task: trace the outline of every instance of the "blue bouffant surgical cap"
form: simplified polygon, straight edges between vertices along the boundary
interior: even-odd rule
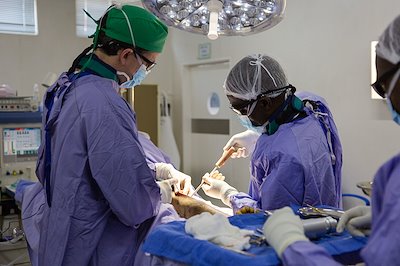
[[[379,41],[376,47],[376,54],[380,57],[392,63],[392,64],[396,64],[400,62],[400,15],[395,18],[385,30],[381,36],[380,35]]]

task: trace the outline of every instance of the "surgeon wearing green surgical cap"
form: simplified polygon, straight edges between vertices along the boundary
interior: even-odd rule
[[[82,56],[86,54],[86,50],[75,62],[69,71],[74,71],[76,67],[85,69],[88,63],[93,58],[93,54],[97,56],[100,60],[112,66],[116,71],[118,82],[121,88],[131,88],[140,84],[150,71],[156,64],[156,59],[162,51],[168,31],[167,27],[153,15],[141,8],[128,5],[118,5],[110,7],[104,15],[97,21],[98,25],[94,36],[93,45],[88,49],[95,48],[94,53],[82,60]]]
[[[28,238],[29,248],[39,256],[32,265],[133,265],[137,250],[161,204],[171,202],[171,186],[179,182],[175,177],[159,182],[155,182],[155,171],[148,167],[143,149],[139,141],[134,112],[118,92],[121,87],[128,88],[138,85],[155,65],[158,57],[162,51],[168,34],[168,29],[160,20],[146,10],[135,6],[125,5],[121,6],[111,6],[99,20],[92,45],[83,51],[74,61],[69,71],[62,73],[54,84],[50,86],[45,95],[45,105],[43,114],[42,139],[38,159],[36,173],[45,192],[45,204],[39,207],[44,217],[34,226],[41,233],[36,239]]]

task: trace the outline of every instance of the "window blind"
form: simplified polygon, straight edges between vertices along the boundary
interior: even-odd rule
[[[3,33],[19,34],[36,35],[38,34],[36,4],[36,0],[0,0],[0,32]]]
[[[97,26],[95,22],[89,17],[85,14],[83,10],[86,10],[93,18],[97,20],[103,15],[106,10],[111,4],[112,0],[76,0],[76,30],[77,36],[83,37],[87,37],[91,35],[95,32]]]

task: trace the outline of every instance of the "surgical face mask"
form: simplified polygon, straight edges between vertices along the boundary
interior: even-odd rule
[[[249,118],[247,117],[249,116],[244,115],[240,115],[239,116],[238,115],[240,122],[242,125],[244,127],[248,129],[250,129],[252,126],[252,124]]]
[[[246,128],[250,130],[259,134],[262,134],[266,132],[266,126],[268,125],[269,121],[265,122],[263,125],[259,126],[254,126],[248,116],[244,115],[239,115],[240,123]]]
[[[394,109],[389,96],[387,94],[386,99],[387,105],[391,114],[393,121],[397,123],[399,126],[400,124],[400,114],[395,111],[397,110],[394,110]]]
[[[143,63],[133,76],[131,80],[128,75],[124,72],[117,71],[118,76],[119,75],[122,75],[128,80],[120,84],[120,88],[127,88],[129,89],[141,84],[141,83],[145,78],[149,72],[149,71],[146,70],[146,67]]]
[[[394,76],[391,82],[389,87],[388,92],[386,95],[386,99],[387,105],[391,114],[393,121],[399,125],[400,125],[400,115],[394,108],[391,102],[390,97],[396,85],[398,79],[400,75],[400,70],[398,70]]]

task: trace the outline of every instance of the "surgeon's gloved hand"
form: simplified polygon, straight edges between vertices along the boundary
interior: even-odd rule
[[[356,206],[346,211],[341,217],[337,226],[337,232],[339,233],[343,232],[344,228],[348,230],[351,235],[356,236],[367,236],[370,234],[371,228],[372,215],[370,206]]]
[[[298,241],[309,241],[309,239],[305,236],[304,232],[304,228],[302,223],[299,217],[293,213],[292,209],[288,207],[284,207],[273,212],[273,213],[267,220],[263,227],[264,235],[268,243],[274,248],[277,253],[279,257],[281,257],[286,248],[290,245]]]
[[[183,194],[188,195],[191,189],[191,177],[175,169],[173,165],[165,163],[155,163],[156,171],[156,179],[159,180],[164,180],[172,178],[176,178],[178,180],[177,187],[179,191]]]
[[[171,203],[172,201],[172,192],[173,194],[172,188],[174,185],[178,183],[178,179],[174,178],[172,178],[165,180],[161,181],[157,181],[157,183],[160,189],[161,198],[161,202],[164,203]]]
[[[254,150],[255,145],[260,135],[257,133],[251,130],[246,130],[246,131],[233,135],[227,143],[223,149],[226,151],[230,149],[229,148],[233,146],[233,147],[237,148],[236,152],[234,152],[231,156],[231,158],[245,158],[249,156]]]
[[[205,182],[202,188],[205,194],[213,198],[219,199],[226,205],[231,207],[230,198],[233,195],[238,193],[237,189],[234,188],[224,181],[225,177],[221,175],[218,171],[214,171],[218,173],[218,174],[213,173],[213,177],[210,177],[209,173],[206,173],[202,178]]]

